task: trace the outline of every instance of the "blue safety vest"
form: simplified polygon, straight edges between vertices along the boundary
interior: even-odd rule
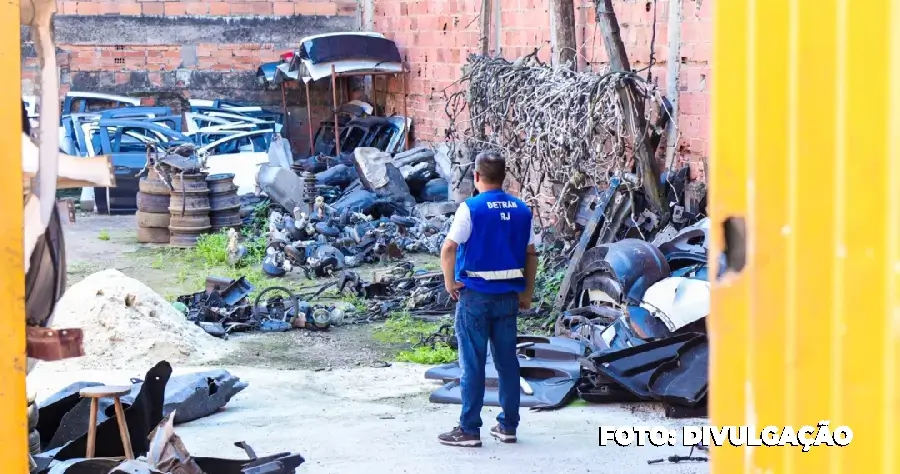
[[[467,288],[476,292],[492,294],[515,293],[523,292],[526,287],[524,272],[527,248],[532,230],[531,225],[532,213],[524,202],[498,189],[479,194],[465,201],[471,216],[471,234],[467,242],[460,244],[457,251],[455,270],[456,280],[462,282]]]

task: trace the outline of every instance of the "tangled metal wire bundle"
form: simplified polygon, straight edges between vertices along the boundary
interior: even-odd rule
[[[653,123],[650,115],[664,109],[663,98],[657,88],[634,73],[612,72],[601,74],[590,72],[574,72],[567,69],[547,66],[536,59],[536,52],[512,62],[504,59],[470,55],[459,83],[462,87],[447,97],[445,110],[450,120],[447,134],[457,153],[461,144],[467,150],[496,150],[506,158],[510,175],[522,186],[526,200],[537,197],[545,183],[583,182],[586,176],[595,183],[602,183],[614,172],[631,170],[632,150],[635,138],[646,139],[649,130],[629,130],[626,114],[618,91],[623,88],[636,96],[632,100],[646,117],[646,123]],[[467,112],[468,120],[460,117]]]

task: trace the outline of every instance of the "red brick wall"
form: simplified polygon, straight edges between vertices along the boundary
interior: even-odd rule
[[[163,16],[198,15],[233,16],[266,15],[323,15],[356,14],[357,4],[356,0],[312,0],[290,1],[242,0],[218,1],[194,0],[181,1],[171,0],[110,1],[104,0],[69,1],[57,0],[57,13],[65,15],[130,15]]]
[[[132,45],[96,46],[61,44],[57,46],[68,54],[68,72],[87,71],[109,71],[116,72],[125,76],[132,71],[142,71],[149,72],[151,82],[159,82],[160,72],[177,70],[182,64],[182,47],[178,45]],[[196,45],[197,69],[207,71],[254,71],[264,62],[277,61],[282,53],[290,48],[276,49],[275,44],[221,44],[201,43]]]
[[[374,29],[395,40],[410,63],[411,72],[409,110],[415,121],[417,141],[440,141],[444,139],[447,120],[444,111],[442,91],[458,79],[467,55],[478,51],[481,0],[374,0]],[[708,122],[713,0],[683,0],[680,88],[680,121],[681,143],[689,160],[706,157],[709,151],[709,129]],[[500,53],[511,60],[541,47],[539,57],[545,61],[550,59],[550,46],[548,0],[500,0]],[[615,6],[623,37],[634,69],[643,69],[649,62],[653,17],[653,2],[615,0]],[[576,0],[576,35],[582,58],[581,67],[599,67],[607,60],[595,23],[595,10],[592,1]],[[668,14],[669,0],[658,0],[656,7],[656,38],[654,46],[655,65],[652,72],[664,92],[667,56]],[[399,89],[399,84],[393,82],[388,86],[395,91]],[[492,31],[491,48],[497,48]]]
[[[278,60],[280,54],[297,48],[302,37],[313,34],[359,29],[357,0],[309,0],[287,1],[245,0],[214,1],[202,0],[175,1],[171,0],[58,0],[55,29],[62,94],[74,90],[137,96],[175,106],[190,98],[213,99],[219,98],[263,104],[280,108],[282,96],[280,91],[266,91],[256,84],[255,73],[261,63]],[[291,142],[299,152],[307,148],[307,127],[306,98],[303,88],[294,86],[288,92],[287,101],[291,122]],[[29,34],[23,29],[22,46],[23,94],[33,94],[38,65]],[[329,83],[312,84],[311,95],[313,127],[317,127],[320,119],[329,115],[331,98]]]
[[[357,0],[316,0],[282,1],[246,0],[220,1],[194,0],[183,1],[163,0],[93,0],[79,1],[57,0],[56,37],[64,93],[70,86],[85,91],[85,85],[92,77],[97,76],[97,92],[122,93],[126,90],[99,90],[114,82],[116,86],[128,84],[130,73],[148,73],[151,86],[163,87],[163,75],[177,70],[253,74],[262,62],[277,60],[281,53],[295,49],[301,36],[349,28],[358,29]],[[221,19],[225,17],[256,18],[255,24],[232,27],[243,30],[244,41],[204,37],[203,33],[193,35],[188,31],[181,31],[178,38],[167,39],[161,28],[190,28],[190,18]],[[30,94],[37,71],[37,62],[28,44],[31,37],[23,36],[23,93]],[[266,27],[264,20],[286,17],[310,17],[309,27],[302,31],[277,31]],[[75,26],[81,18],[95,26],[111,19],[108,34],[81,31]],[[142,35],[129,26],[129,20],[138,27],[157,31],[156,36]],[[184,21],[185,26],[163,25],[163,19]],[[197,91],[185,85],[184,95],[197,97]],[[154,90],[131,90],[126,93],[152,93]],[[269,93],[270,99],[280,101],[280,93]],[[280,37],[280,42],[267,41],[266,37]],[[173,88],[170,81],[165,92],[173,92]],[[191,41],[192,37],[205,38],[199,41]],[[226,33],[230,33],[228,26],[221,27]],[[328,20],[342,18],[340,22]],[[123,39],[122,34],[131,34]]]

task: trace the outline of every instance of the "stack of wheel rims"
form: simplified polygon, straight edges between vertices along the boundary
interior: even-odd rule
[[[199,237],[210,230],[210,211],[209,190],[207,186],[205,173],[172,174],[172,188],[169,204],[170,219],[169,228],[171,236],[170,245],[176,247],[191,247],[195,246]]]
[[[241,203],[237,193],[237,187],[233,182],[235,175],[229,173],[227,174],[216,174],[208,176],[206,180],[209,189],[210,209],[211,207],[210,216],[211,228],[214,233],[225,229],[233,228],[239,231],[242,223],[240,209]]]
[[[137,220],[137,240],[142,243],[170,243],[170,213],[169,209],[170,199],[170,189],[160,178],[155,170],[150,170],[147,177],[139,179],[139,191],[136,197],[138,210],[136,214]]]

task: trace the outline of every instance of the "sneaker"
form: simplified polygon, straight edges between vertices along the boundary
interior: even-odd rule
[[[516,432],[513,430],[508,430],[504,428],[499,424],[498,424],[491,428],[490,433],[491,435],[499,440],[504,443],[514,443],[517,441]]]
[[[480,447],[483,445],[479,435],[470,434],[464,433],[460,427],[456,427],[452,431],[438,435],[439,443],[450,446],[465,447]]]

